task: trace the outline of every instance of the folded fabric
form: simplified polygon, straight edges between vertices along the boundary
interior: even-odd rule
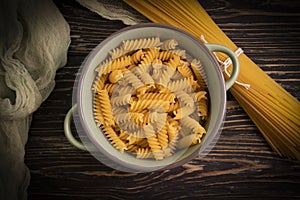
[[[51,0],[10,0],[8,1],[0,1],[0,199],[6,200],[15,199],[27,199],[26,191],[29,184],[30,176],[29,171],[24,163],[25,147],[27,140],[32,114],[49,95],[53,89],[55,84],[54,77],[58,68],[64,66],[67,60],[67,52],[70,42],[70,32],[69,27],[61,14]]]

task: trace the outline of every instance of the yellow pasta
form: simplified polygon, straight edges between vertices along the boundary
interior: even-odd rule
[[[139,50],[132,54],[131,57],[134,64],[136,64],[140,62],[143,57],[145,53],[142,49],[139,49]]]
[[[135,75],[146,85],[148,85],[152,87],[154,86],[154,82],[153,78],[149,75],[150,74],[146,72],[144,68],[138,67],[137,67],[132,70]]]
[[[193,75],[193,73],[190,67],[189,68],[189,64],[190,63],[181,61],[178,66],[177,69],[183,76],[187,78],[188,77],[194,76]]]
[[[127,151],[130,152],[136,152],[138,148],[140,148],[138,145],[134,144],[126,144],[127,148]]]
[[[173,92],[179,91],[182,90],[190,92],[192,91],[192,88],[189,82],[191,82],[186,78],[182,79],[181,79],[174,81],[172,81],[168,83],[167,88]]]
[[[164,100],[146,99],[140,99],[142,100],[132,101],[130,104],[129,110],[132,112],[136,112],[141,111],[146,109],[150,109],[152,107],[156,105],[162,106],[162,107],[167,109],[169,105],[169,102]]]
[[[177,146],[177,147],[181,149],[189,147],[194,140],[195,136],[196,138],[195,134],[190,134],[192,135],[188,135],[183,137],[178,141]]]
[[[149,145],[147,138],[144,138],[142,139],[135,144],[139,146],[142,148],[146,148],[150,146]]]
[[[134,154],[138,159],[150,159],[161,160],[174,154],[179,147],[177,145],[182,138],[188,136],[193,138],[186,147],[200,143],[202,138],[206,131],[200,124],[205,123],[206,117],[208,112],[206,91],[202,90],[195,79],[197,79],[191,67],[191,63],[185,59],[185,55],[181,56],[167,50],[159,49],[160,45],[170,49],[176,52],[177,41],[171,39],[166,41],[161,45],[157,39],[150,39],[143,38],[127,42],[123,42],[122,46],[111,51],[111,56],[98,67],[96,71],[98,73],[93,84],[94,95],[93,104],[94,119],[97,125],[102,128],[104,133],[113,146],[121,152],[126,152]],[[193,130],[186,135],[178,134],[181,128],[179,122],[185,118],[188,118],[184,124],[185,129]],[[147,48],[136,49],[138,45],[147,47]],[[122,48],[124,55],[115,56],[121,52]],[[196,121],[198,116],[202,116],[201,120]],[[152,49],[150,43],[157,45]],[[197,111],[198,107],[204,111]]]
[[[111,97],[111,105],[119,107],[120,106],[129,105],[129,104],[131,100],[131,94],[125,94],[127,95],[119,96],[115,96]]]
[[[177,41],[173,39],[168,39],[170,40],[163,41],[161,45],[160,44],[161,49],[166,50],[168,50],[175,49],[178,44],[178,43]]]
[[[174,119],[178,119],[178,120],[188,116],[194,112],[194,107],[187,106],[183,106],[173,111],[174,117],[175,115]]]
[[[154,37],[152,38],[144,38],[133,40],[127,40],[123,42],[122,48],[127,51],[137,50],[140,49],[153,48],[161,45],[161,42],[159,37]]]
[[[168,109],[167,108],[166,112],[172,112],[180,108],[180,105],[179,101],[174,102],[176,103],[170,103]]]
[[[112,59],[115,59],[121,56],[127,52],[121,47],[122,48],[116,48],[111,50],[109,53]]]
[[[108,75],[101,75],[103,76],[98,76],[96,77],[96,81],[94,81],[93,88],[94,92],[96,93],[101,90],[102,90],[104,86],[107,79]]]
[[[172,58],[167,62],[166,61],[166,65],[167,65],[173,69],[174,70],[178,69],[177,68],[178,65],[179,67],[180,61],[180,56],[173,54]]]
[[[159,77],[158,80],[158,82],[156,82],[164,86],[165,88],[169,82],[170,82],[171,78],[175,72],[175,70],[170,67],[167,68],[162,70],[162,72]]]
[[[180,57],[185,59],[186,57],[186,51],[182,49],[173,49],[175,50],[170,50],[170,52],[176,55],[180,56]]]
[[[206,92],[204,91],[200,91],[196,93],[195,92],[195,97],[197,102],[198,108],[199,113],[198,113],[200,117],[202,120],[206,120],[208,115],[208,100],[206,96]]]
[[[164,158],[164,154],[162,150],[162,148],[160,144],[153,128],[151,125],[147,125],[149,126],[146,126],[144,130],[145,130],[145,134],[150,147],[155,159],[158,160],[160,160]]]
[[[115,125],[114,116],[113,118],[112,110],[108,93],[106,90],[100,90],[98,93],[100,106],[102,114],[104,119],[104,123],[106,126],[110,126]]]
[[[145,85],[143,83],[135,74],[130,71],[128,71],[128,72],[124,74],[124,79],[129,83],[136,89]]]
[[[173,103],[175,102],[175,99],[176,97],[174,93],[158,93],[150,92],[146,94],[140,96],[139,99],[155,100],[159,100],[164,99],[166,101]]]
[[[148,148],[139,148],[136,150],[136,154],[137,156],[135,157],[142,159],[152,158],[153,156],[151,149],[152,148],[146,147]]]
[[[177,145],[179,137],[179,128],[178,130],[179,125],[178,124],[174,126],[174,122],[172,125],[170,122],[167,128],[167,130],[169,141],[168,148],[171,149],[171,152],[174,153],[178,147]]]
[[[146,52],[144,55],[144,56],[141,61],[141,64],[148,64],[153,63],[151,62],[157,58],[159,53],[159,49],[157,48],[152,48],[147,51]]]
[[[125,131],[121,129],[119,135],[118,136],[122,141],[126,141],[129,136],[128,132]]]
[[[177,91],[175,92],[176,96],[176,97],[179,101],[181,105],[181,107],[187,106],[189,107],[193,107],[195,102],[192,96],[190,95],[186,92],[182,90]]]
[[[107,83],[109,84],[105,84],[103,88],[103,90],[106,90],[109,96],[111,96],[114,90],[115,86],[115,84],[111,84]]]
[[[167,130],[168,132],[168,123],[164,123],[164,126],[158,131],[157,135],[158,141],[159,143],[162,148],[163,149],[167,147],[169,142],[168,137]]]
[[[174,55],[177,55],[173,52],[169,51],[160,51],[158,57],[159,60],[163,61],[167,61],[171,59],[171,57],[172,59]]]
[[[97,125],[98,126],[103,125],[104,123],[104,119],[101,106],[101,101],[99,97],[99,95],[95,94],[93,101],[93,104],[94,118]]]
[[[204,71],[204,70],[199,60],[194,59],[191,63],[191,68],[195,75],[197,79],[196,79],[198,84],[203,90],[206,89],[207,89],[206,80],[205,82],[206,77]]]
[[[115,83],[119,81],[123,76],[123,72],[120,70],[116,70],[112,71],[109,75],[109,80],[111,83]]]
[[[206,98],[202,98],[198,103],[199,116],[202,120],[206,120],[208,116],[208,99]]]
[[[116,59],[104,64],[101,64],[98,68],[97,66],[96,71],[100,74],[108,74],[113,71],[115,70],[122,69],[131,64],[132,60],[130,56],[123,56]]]
[[[106,134],[108,139],[109,139],[116,149],[117,149],[121,152],[124,152],[124,150],[127,150],[127,146],[126,145],[118,136],[111,126],[103,126],[102,129],[103,129],[105,134]]]

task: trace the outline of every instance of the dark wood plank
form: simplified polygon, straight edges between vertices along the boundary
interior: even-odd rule
[[[260,199],[283,199],[299,198],[300,176],[300,162],[278,157],[270,148],[258,130],[232,96],[228,95],[227,111],[222,133],[214,149],[204,158],[196,158],[183,166],[172,169],[157,172],[137,174],[120,172],[105,166],[88,153],[77,149],[68,143],[63,132],[63,121],[66,113],[72,104],[72,92],[75,79],[81,64],[92,49],[109,35],[125,26],[122,22],[106,20],[75,2],[76,1],[54,1],[70,25],[72,42],[68,54],[68,64],[57,72],[55,90],[34,114],[26,150],[25,160],[31,172],[31,182],[28,191],[30,199],[155,199],[202,199],[214,198],[225,199],[229,197],[239,199],[243,198]],[[202,4],[213,18],[233,41],[239,46],[267,73],[297,98],[300,99],[300,55],[300,22],[299,11],[300,7],[298,1],[254,1],[224,0],[204,1],[200,0]]]

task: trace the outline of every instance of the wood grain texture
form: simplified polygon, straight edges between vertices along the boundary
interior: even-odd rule
[[[88,153],[77,149],[68,143],[63,132],[63,122],[65,115],[72,104],[72,92],[75,79],[81,65],[88,53],[98,44],[111,34],[125,26],[122,22],[104,19],[73,1],[54,1],[70,25],[72,42],[69,49],[67,65],[57,71],[56,82],[56,87],[49,97],[34,114],[26,150],[25,160],[31,172],[31,182],[28,191],[30,199],[62,199],[66,200],[93,199],[209,199],[245,198],[256,199],[295,199],[300,198],[300,162],[278,157],[270,148],[258,130],[232,96],[228,93],[227,111],[222,133],[215,147],[205,158],[197,158],[182,166],[170,170],[148,173],[137,174],[120,172],[112,169],[102,164]],[[299,100],[300,96],[300,6],[298,1],[281,1],[277,0],[263,1],[218,0],[208,1],[200,0],[201,3],[216,22],[233,41],[255,62],[267,73]]]

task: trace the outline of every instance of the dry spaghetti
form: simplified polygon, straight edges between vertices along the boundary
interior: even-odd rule
[[[251,88],[248,90],[239,85],[235,84],[230,90],[236,99],[256,125],[272,148],[280,155],[300,160],[300,114],[299,116],[300,105],[299,101],[290,94],[265,73],[248,57],[244,54],[240,54],[239,59],[241,65],[240,74],[238,78],[239,82],[251,84]],[[195,0],[163,0],[123,0],[127,3],[148,18],[154,22],[168,24],[179,27],[197,37],[204,35],[208,42],[222,44],[230,48],[235,51],[238,47],[232,42],[210,17],[199,3]],[[222,61],[227,59],[222,53],[217,55]]]

